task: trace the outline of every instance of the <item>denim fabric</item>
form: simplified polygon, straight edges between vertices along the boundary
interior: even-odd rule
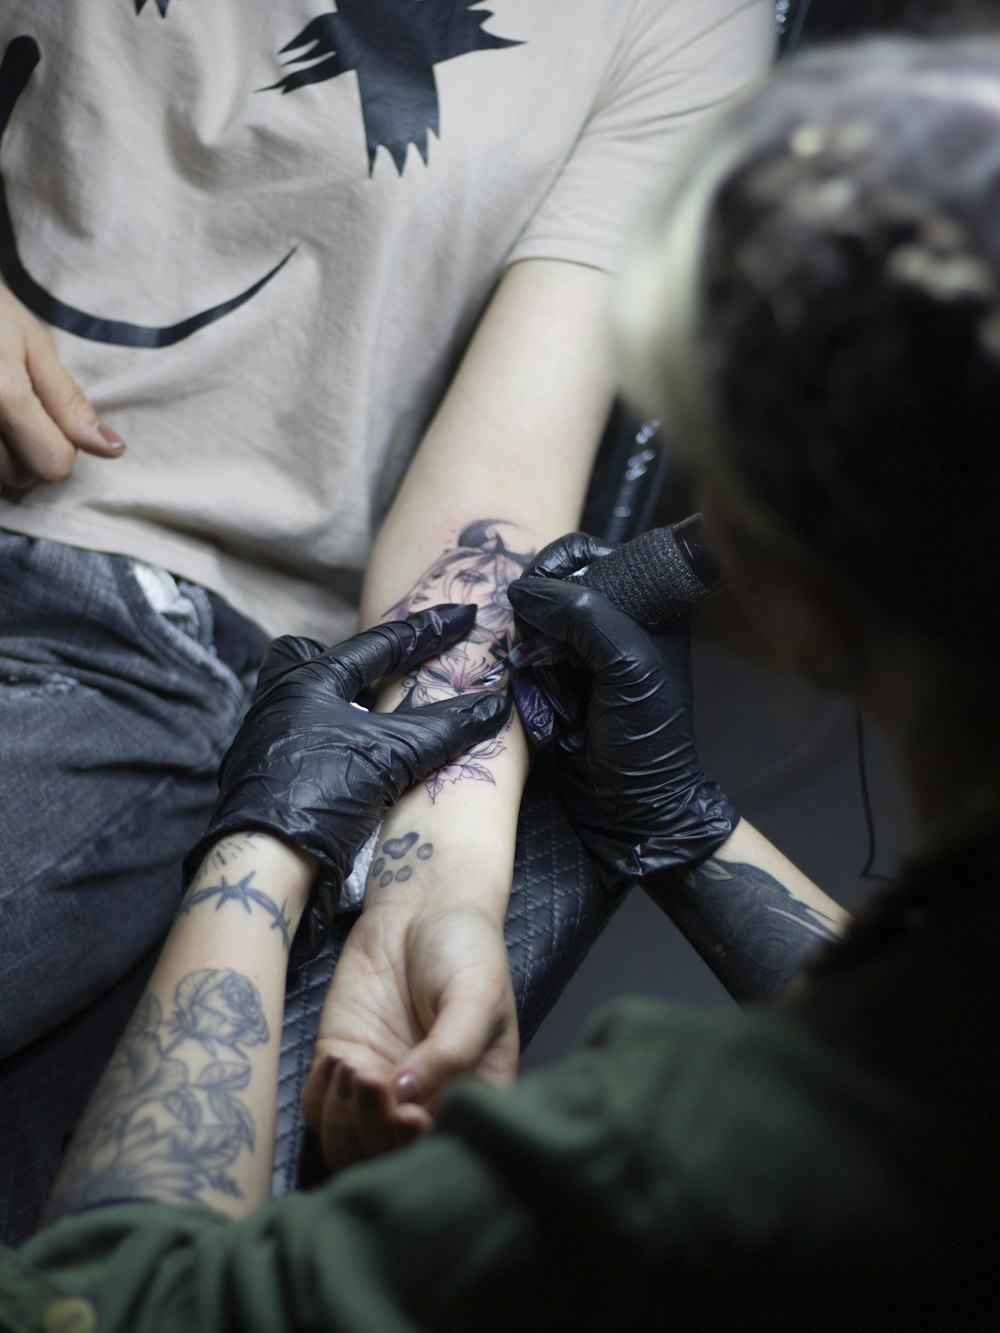
[[[266,635],[199,588],[182,584],[181,616],[158,613],[140,586],[132,561],[0,531],[0,1053],[4,1058],[82,1009],[138,963],[167,931],[179,900],[181,857],[204,828],[214,800],[217,768],[249,701]],[[216,608],[224,614],[227,661],[216,651]]]

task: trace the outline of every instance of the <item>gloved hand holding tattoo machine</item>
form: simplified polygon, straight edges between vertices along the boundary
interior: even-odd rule
[[[512,656],[517,704],[528,729],[538,740],[553,740],[561,752],[558,770],[561,793],[578,833],[593,856],[608,887],[706,859],[731,833],[740,818],[725,796],[700,768],[694,742],[689,633],[682,623],[665,632],[650,631],[619,607],[622,603],[654,622],[676,621],[713,588],[714,575],[706,559],[703,578],[667,544],[667,557],[680,571],[673,585],[660,574],[649,584],[661,594],[653,605],[642,593],[643,556],[632,543],[609,556],[607,547],[580,533],[561,538],[542,551],[531,568],[508,592],[518,617],[545,639],[530,639],[524,656],[536,664],[548,660],[541,683],[518,682],[518,649]],[[614,574],[606,586],[618,605],[590,586],[617,556],[624,578]],[[660,550],[666,529],[646,535]],[[586,567],[585,582],[571,576]],[[538,651],[544,644],[558,651]]]

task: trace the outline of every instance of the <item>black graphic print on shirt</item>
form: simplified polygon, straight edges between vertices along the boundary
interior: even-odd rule
[[[9,288],[28,309],[51,325],[92,341],[132,347],[159,348],[174,345],[239,308],[254,297],[286,264],[294,252],[294,248],[263,277],[237,297],[169,326],[148,326],[97,317],[62,302],[36,282],[26,270],[19,254],[9,206],[6,183],[0,170],[0,273]],[[11,41],[0,64],[0,143],[16,105],[41,59],[40,49],[33,38],[22,36]]]
[[[166,17],[170,2],[170,0],[155,0],[161,16]],[[135,0],[135,8],[136,14],[141,13],[148,0]]]
[[[264,91],[279,89],[285,94],[356,70],[358,78],[371,175],[379,146],[386,146],[401,175],[410,143],[415,144],[425,164],[428,160],[428,132],[440,137],[435,65],[477,51],[517,46],[523,43],[482,31],[492,12],[472,9],[481,0],[340,0],[336,10],[313,19],[279,54],[298,51],[285,64],[301,66]]]

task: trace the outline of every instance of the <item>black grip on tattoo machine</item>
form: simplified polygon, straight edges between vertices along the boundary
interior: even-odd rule
[[[696,605],[717,590],[723,580],[707,548],[702,515],[698,512],[675,524],[650,530],[593,562],[579,574],[574,576],[642,624],[652,628],[664,629],[684,618]]]
[[[723,580],[706,544],[702,514],[698,512],[678,523],[648,531],[567,577],[586,584],[647,628],[662,631],[679,622],[701,602],[722,586]],[[563,660],[563,649],[538,631],[516,645],[505,663],[499,663],[484,678],[484,684],[505,666],[509,669],[514,702],[529,735],[537,746],[549,743],[561,722],[564,748],[583,742],[573,707],[565,698],[557,677],[544,668]]]
[[[649,530],[567,577],[592,588],[649,629],[664,630],[683,619],[702,601],[720,588],[724,581],[708,549],[701,511],[677,523]],[[541,633],[535,633],[515,646],[505,664],[498,664],[484,678],[485,682],[498,673],[504,665],[519,671],[560,661],[563,652]]]

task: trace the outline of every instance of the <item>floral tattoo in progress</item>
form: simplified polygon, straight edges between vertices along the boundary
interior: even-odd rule
[[[172,1011],[165,1015],[157,996],[148,993],[129,1024],[71,1146],[51,1214],[55,1216],[104,1201],[149,1197],[180,1203],[200,1203],[208,1192],[242,1199],[242,1191],[228,1171],[243,1151],[255,1151],[255,1125],[251,1113],[237,1094],[248,1086],[252,1071],[247,1049],[268,1043],[270,1033],[256,985],[236,971],[210,968],[187,974],[175,988]]]
[[[519,530],[515,525],[500,519],[483,519],[468,525],[459,535],[455,546],[445,551],[387,615],[403,617],[416,610],[442,602],[475,603],[478,607],[476,622],[467,638],[421,666],[403,682],[404,698],[400,709],[412,708],[477,689],[496,689],[496,682],[480,683],[484,673],[508,656],[513,645],[513,612],[507,597],[507,586],[521,574],[536,554],[533,549],[515,550]],[[468,779],[493,784],[494,780],[488,764],[506,749],[502,734],[485,741],[430,776],[424,785],[433,802],[448,784]]]
[[[434,851],[433,844],[428,841],[422,841],[417,833],[411,831],[400,837],[387,839],[378,850],[370,868],[368,878],[370,886],[384,889],[394,883],[404,883],[412,877],[416,861],[425,863],[433,857]]]

